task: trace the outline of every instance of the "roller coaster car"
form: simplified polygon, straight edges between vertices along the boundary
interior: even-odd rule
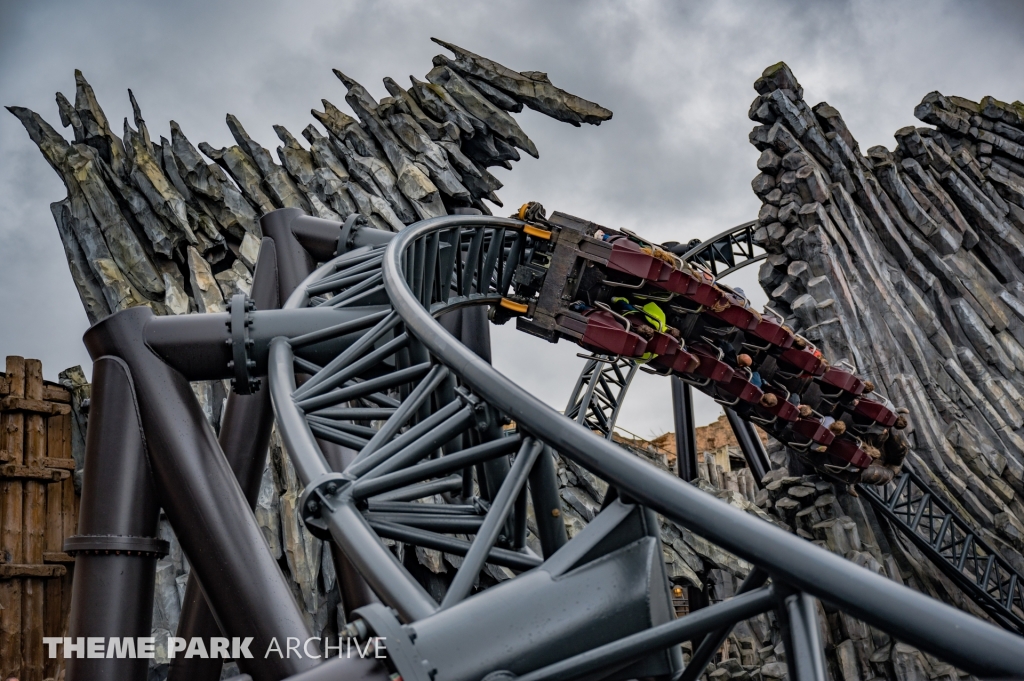
[[[673,353],[659,354],[651,360],[651,364],[681,374],[693,374],[696,370],[701,361],[696,355],[680,348]]]
[[[584,236],[579,240],[579,249],[581,253],[589,255],[596,261],[609,269],[646,280],[658,280],[667,264],[644,251],[643,247],[625,235],[613,235],[606,239]]]
[[[757,328],[761,316],[745,305],[746,301],[738,296],[731,294],[725,294],[725,300],[730,304],[720,311],[712,309],[708,311],[709,315],[719,319],[743,331],[752,331]]]
[[[845,393],[849,396],[856,397],[862,394],[864,390],[864,382],[849,371],[834,366],[829,368],[816,378],[822,389],[822,393],[827,397],[843,397],[838,391]]]
[[[897,415],[886,405],[881,402],[862,396],[852,410],[855,415],[872,421],[884,427],[891,427],[896,423]]]
[[[670,335],[665,333],[655,332],[650,339],[647,340],[646,352],[660,356],[665,355],[674,355],[680,350],[680,342]]]
[[[597,352],[628,357],[640,357],[646,352],[647,342],[643,337],[626,329],[614,314],[605,310],[592,308],[583,312],[564,310],[556,316],[560,331],[576,340],[582,345]]]
[[[781,441],[804,453],[819,468],[826,458],[851,475],[873,463],[866,444],[896,422],[896,413],[884,399],[864,397],[866,383],[841,361],[833,367],[811,343],[784,326],[782,319],[753,311],[745,297],[717,283],[714,275],[699,265],[684,262],[639,237],[556,212],[548,219],[541,220],[550,237],[534,243],[527,260],[516,266],[514,295],[528,302],[528,312],[517,320],[518,329],[554,341],[563,336],[597,353],[633,358],[647,358],[654,372],[675,373],[719,401],[731,405],[743,417],[760,424]],[[644,301],[655,302],[664,315],[660,323],[679,330],[681,339],[665,332],[651,332],[648,312],[643,326],[631,327],[632,312],[623,317],[608,307],[623,298],[631,309],[644,306]],[[828,427],[822,413],[841,418],[849,430],[839,435]],[[738,367],[732,349],[751,356]],[[772,407],[760,403],[766,392],[778,398]],[[799,416],[801,401],[813,410],[808,418]],[[763,379],[759,387],[751,380],[753,371],[759,371]]]
[[[802,443],[794,443],[807,445],[813,443],[827,447],[832,444],[836,437],[834,433],[824,426],[819,419],[809,418],[799,418],[794,422],[790,424],[789,429],[792,433],[798,435],[806,441]]]
[[[827,365],[823,358],[815,355],[813,351],[806,349],[802,349],[790,347],[779,354],[777,359],[780,364],[787,365],[800,373],[805,373],[814,376],[820,376],[825,373]],[[781,367],[785,370],[786,366]]]
[[[762,317],[750,332],[752,334],[776,347],[786,350],[790,349],[794,343],[795,337],[793,333],[785,328],[780,324]]]
[[[692,373],[719,384],[731,381],[734,374],[733,368],[720,360],[720,351],[702,342],[690,343],[688,347],[699,360],[699,364]]]
[[[777,397],[777,401],[775,405],[770,407],[759,404],[757,408],[759,412],[764,412],[787,422],[796,422],[799,418],[799,412],[796,406],[787,400],[782,393],[769,389],[763,392],[769,392],[773,394]]]
[[[674,293],[699,305],[711,308],[720,305],[724,293],[714,285],[714,278],[711,274],[698,269],[688,271],[667,267],[664,267],[659,280],[650,282],[655,286],[669,292]]]
[[[719,382],[716,386],[720,392],[723,392],[741,401],[753,404],[758,404],[764,392],[750,381],[744,371],[734,371],[732,379],[727,382]]]
[[[872,464],[873,460],[868,454],[861,449],[859,441],[848,434],[845,434],[835,438],[825,451],[829,455],[834,456],[861,468],[866,468]]]

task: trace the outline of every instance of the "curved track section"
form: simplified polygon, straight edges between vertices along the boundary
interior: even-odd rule
[[[639,367],[632,359],[595,354],[588,357],[570,397],[565,414],[575,420],[605,434],[606,438],[611,439],[625,395]],[[664,244],[672,253],[679,252],[682,261],[699,263],[720,279],[747,266],[764,260],[768,254],[754,244],[753,237],[758,222],[752,221],[731,228],[705,241],[686,244]]]
[[[677,643],[695,638],[712,650],[733,623],[770,609],[786,624],[787,657],[793,679],[821,679],[824,671],[812,595],[974,674],[992,676],[1024,675],[1024,642],[1015,636],[886,579],[736,509],[659,470],[548,407],[467,348],[438,321],[438,316],[472,305],[515,306],[506,296],[516,266],[546,234],[520,220],[478,216],[447,216],[411,225],[384,248],[364,248],[342,255],[317,270],[288,301],[287,308],[332,307],[364,312],[350,321],[299,336],[273,340],[268,377],[280,431],[306,489],[300,502],[304,519],[315,534],[335,541],[387,606],[368,606],[356,612],[377,636],[387,636],[392,663],[404,679],[570,679],[601,670],[600,678],[670,677],[682,671]],[[741,596],[673,620],[653,510],[756,565]],[[566,543],[550,454],[551,448],[609,483],[603,509],[585,530]],[[459,568],[442,592],[428,592],[382,542],[385,538],[462,557]],[[305,350],[328,338],[346,338],[346,349],[331,358],[315,358]],[[541,547],[538,553],[526,547],[529,494]],[[488,588],[487,565],[502,567],[507,578]]]

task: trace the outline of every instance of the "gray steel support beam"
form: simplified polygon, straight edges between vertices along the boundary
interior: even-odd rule
[[[679,681],[695,681],[702,676],[707,666],[725,641],[732,629],[732,623],[707,634],[694,652],[682,676]],[[742,595],[761,587],[768,580],[768,574],[758,568],[754,568],[740,586],[736,595]]]
[[[146,444],[135,396],[131,369],[117,357],[96,355],[94,361],[90,416],[86,445],[86,459],[77,540],[81,546],[86,540],[98,548],[105,538],[126,537],[156,538],[159,506],[147,459]],[[157,555],[149,552],[137,555],[98,549],[77,552],[68,634],[72,639],[102,637],[105,654],[108,637],[150,637]],[[107,681],[111,679],[142,681],[148,677],[148,659],[87,658],[83,650],[81,656],[67,658],[67,680],[72,681]]]
[[[671,384],[676,443],[678,477],[690,483],[697,478],[697,459],[692,388],[679,377],[674,376],[670,378]]]
[[[764,447],[752,423],[744,420],[732,409],[728,407],[724,410],[753,476],[759,487],[766,473],[770,470],[770,462]]]
[[[255,506],[262,480],[273,421],[273,415],[268,386],[264,384],[252,394],[243,395],[232,392],[228,398],[218,440],[251,509]],[[213,637],[223,635],[194,574],[189,574],[176,635],[184,639],[201,638],[208,642]],[[276,252],[273,240],[264,238],[254,273],[251,297],[258,310],[274,309],[280,306]],[[168,681],[217,681],[221,676],[222,660],[213,658],[175,656],[171,662]],[[238,661],[241,671],[249,671],[250,663],[244,659]]]
[[[784,597],[783,606],[776,610],[784,624],[783,631],[786,641],[787,663],[791,677],[795,681],[828,681],[816,608],[813,598],[805,593],[795,593]]]
[[[253,648],[266,650],[272,639],[290,636],[304,639],[310,635],[289,588],[257,525],[249,505],[185,377],[164,363],[144,342],[146,326],[154,318],[151,309],[142,307],[116,313],[91,328],[85,335],[85,345],[94,358],[109,355],[121,358],[131,371],[141,423],[145,431],[150,464],[159,499],[226,636],[253,636]],[[271,657],[254,669],[253,679],[269,681],[303,671],[316,663],[313,659],[292,657],[278,660]]]

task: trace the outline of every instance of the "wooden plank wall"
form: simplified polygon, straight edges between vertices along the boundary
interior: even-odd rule
[[[6,371],[0,374],[0,679],[14,677],[24,681],[41,681],[59,676],[64,661],[46,657],[42,640],[44,636],[65,636],[74,560],[62,551],[64,539],[76,533],[78,505],[73,479],[71,394],[63,387],[43,380],[41,361],[14,356],[6,357]]]

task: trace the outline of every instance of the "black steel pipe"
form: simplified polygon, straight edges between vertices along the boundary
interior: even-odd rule
[[[121,357],[130,369],[159,500],[207,596],[221,629],[229,636],[253,636],[253,648],[266,650],[273,638],[298,637],[304,639],[310,635],[288,585],[267,546],[246,499],[185,377],[168,366],[144,344],[146,326],[154,319],[150,308],[138,307],[114,314],[90,328],[83,340],[94,359],[106,355]],[[300,672],[316,663],[306,658],[276,659],[272,657],[253,669],[255,679],[269,681]]]
[[[462,477],[456,475],[437,480],[416,484],[401,488],[379,495],[374,498],[384,501],[408,501],[462,489],[463,482]]]
[[[743,420],[733,409],[727,407],[724,411],[735,435],[740,448],[744,455],[756,483],[760,486],[765,475],[770,469],[770,462],[764,447],[753,425],[747,421]]]
[[[269,440],[273,422],[273,415],[268,388],[265,384],[251,394],[245,395],[232,392],[228,398],[218,439],[225,456],[251,509],[255,507],[266,463]],[[176,636],[184,639],[201,638],[207,641],[214,637],[223,635],[208,604],[196,577],[190,573],[186,586]],[[266,237],[262,243],[253,278],[251,298],[258,309],[277,309],[280,305],[275,243]],[[174,656],[168,674],[168,681],[217,681],[221,676],[222,660],[215,658]],[[246,659],[238,660],[242,671],[248,671],[250,665]]]
[[[355,464],[367,458],[381,447],[385,446],[416,414],[433,392],[447,377],[449,372],[446,366],[436,365],[432,367],[428,361],[406,369],[402,369],[394,373],[413,372],[417,377],[427,375],[405,398],[388,421],[383,424],[380,429],[360,452],[353,462]]]
[[[796,681],[827,681],[827,677],[816,608],[812,597],[804,593],[795,593],[784,597],[785,621],[787,626],[785,628],[787,660],[791,677]]]
[[[370,521],[370,525],[379,536],[465,557],[470,548],[472,542],[425,530],[382,521]],[[488,552],[486,562],[511,568],[517,570],[527,570],[539,566],[542,562],[539,558],[510,550],[493,547]]]
[[[543,447],[543,443],[528,437],[522,443],[508,476],[503,480],[490,508],[481,525],[465,559],[449,587],[441,604],[442,609],[449,608],[467,597],[471,591],[480,571],[483,567],[491,549],[494,545],[520,492],[525,485],[530,471]]]
[[[410,465],[414,464],[438,449],[444,444],[473,426],[476,418],[472,407],[467,405],[451,416],[428,431],[423,432],[415,441],[409,442],[402,448],[394,452],[386,459],[364,474],[363,478],[371,478],[386,474]],[[383,447],[378,453],[384,451]]]
[[[720,648],[732,630],[732,626],[728,625],[706,635],[692,655],[679,681],[695,681],[702,676],[708,664]],[[759,568],[755,567],[741,584],[736,595],[745,594],[764,585],[768,578],[768,574]]]
[[[695,423],[693,409],[693,398],[691,386],[675,375],[670,378],[672,395],[677,457],[677,468],[678,476],[689,483],[697,478],[697,456],[695,436]]]
[[[416,482],[450,473],[497,456],[507,455],[519,447],[521,440],[521,435],[502,438],[466,449],[407,468],[373,478],[358,481],[353,485],[352,492],[354,498],[361,499],[377,495]]]
[[[354,506],[350,498],[343,495],[334,500],[324,511],[324,519],[333,538],[340,548],[382,601],[396,610],[406,622],[421,620],[437,611],[437,604],[400,563],[391,551],[383,546],[364,518]]]
[[[354,477],[362,477],[375,469],[391,457],[404,448],[455,416],[465,409],[459,400],[450,403],[393,440],[381,446],[371,454],[363,458],[357,457],[356,461],[347,469],[346,473]],[[376,474],[382,476],[384,470]]]
[[[217,380],[234,378],[234,371],[227,366],[232,359],[231,333],[229,327],[230,313],[209,313],[205,314],[155,317],[144,329],[146,343],[160,358],[191,381]],[[313,308],[298,310],[258,310],[252,314],[253,322],[249,330],[249,337],[254,342],[249,354],[256,363],[255,376],[266,376],[270,342],[276,337],[298,336],[345,324],[351,331],[339,336],[333,334],[318,342],[305,344],[301,351],[302,358],[315,363],[327,362],[363,336],[363,318],[375,315],[381,308],[372,308],[348,309]]]
[[[562,503],[559,495],[557,474],[553,450],[546,445],[534,465],[529,478],[529,488],[543,556],[547,558],[568,542],[567,532],[562,515]]]
[[[385,501],[374,499],[367,502],[367,510],[377,512],[412,512],[431,515],[444,515],[448,516],[457,515],[480,515],[481,511],[480,507],[474,504],[420,503],[393,501]]]
[[[364,517],[368,523],[379,522],[385,522],[397,524],[444,533],[452,533],[473,534],[477,532],[484,522],[485,516],[481,515],[474,516],[442,515],[415,513],[365,512]]]
[[[431,368],[428,362],[394,371],[385,375],[347,386],[335,389],[329,392],[299,401],[296,405],[305,412],[316,412],[321,415],[330,416],[335,412],[328,407],[347,401],[366,396],[372,393],[386,391],[409,382],[422,378]],[[443,367],[438,371],[445,371]]]
[[[86,539],[98,547],[105,538],[127,537],[156,538],[159,506],[147,459],[146,442],[134,392],[132,371],[118,357],[95,355],[90,413],[86,442],[86,462],[82,491],[77,540]],[[157,556],[153,551],[137,555],[96,549],[77,552],[67,635],[74,639],[81,637],[124,637],[150,637]],[[69,681],[107,681],[111,679],[142,681],[147,678],[148,664],[146,659],[86,658],[84,650],[80,656],[67,658],[67,677]]]
[[[579,654],[543,668],[518,677],[516,681],[567,681],[596,670],[634,659],[646,653],[678,644],[724,626],[731,626],[738,622],[755,616],[772,608],[776,599],[773,587],[769,586],[731,599],[690,614],[684,617],[623,638],[595,649]]]

